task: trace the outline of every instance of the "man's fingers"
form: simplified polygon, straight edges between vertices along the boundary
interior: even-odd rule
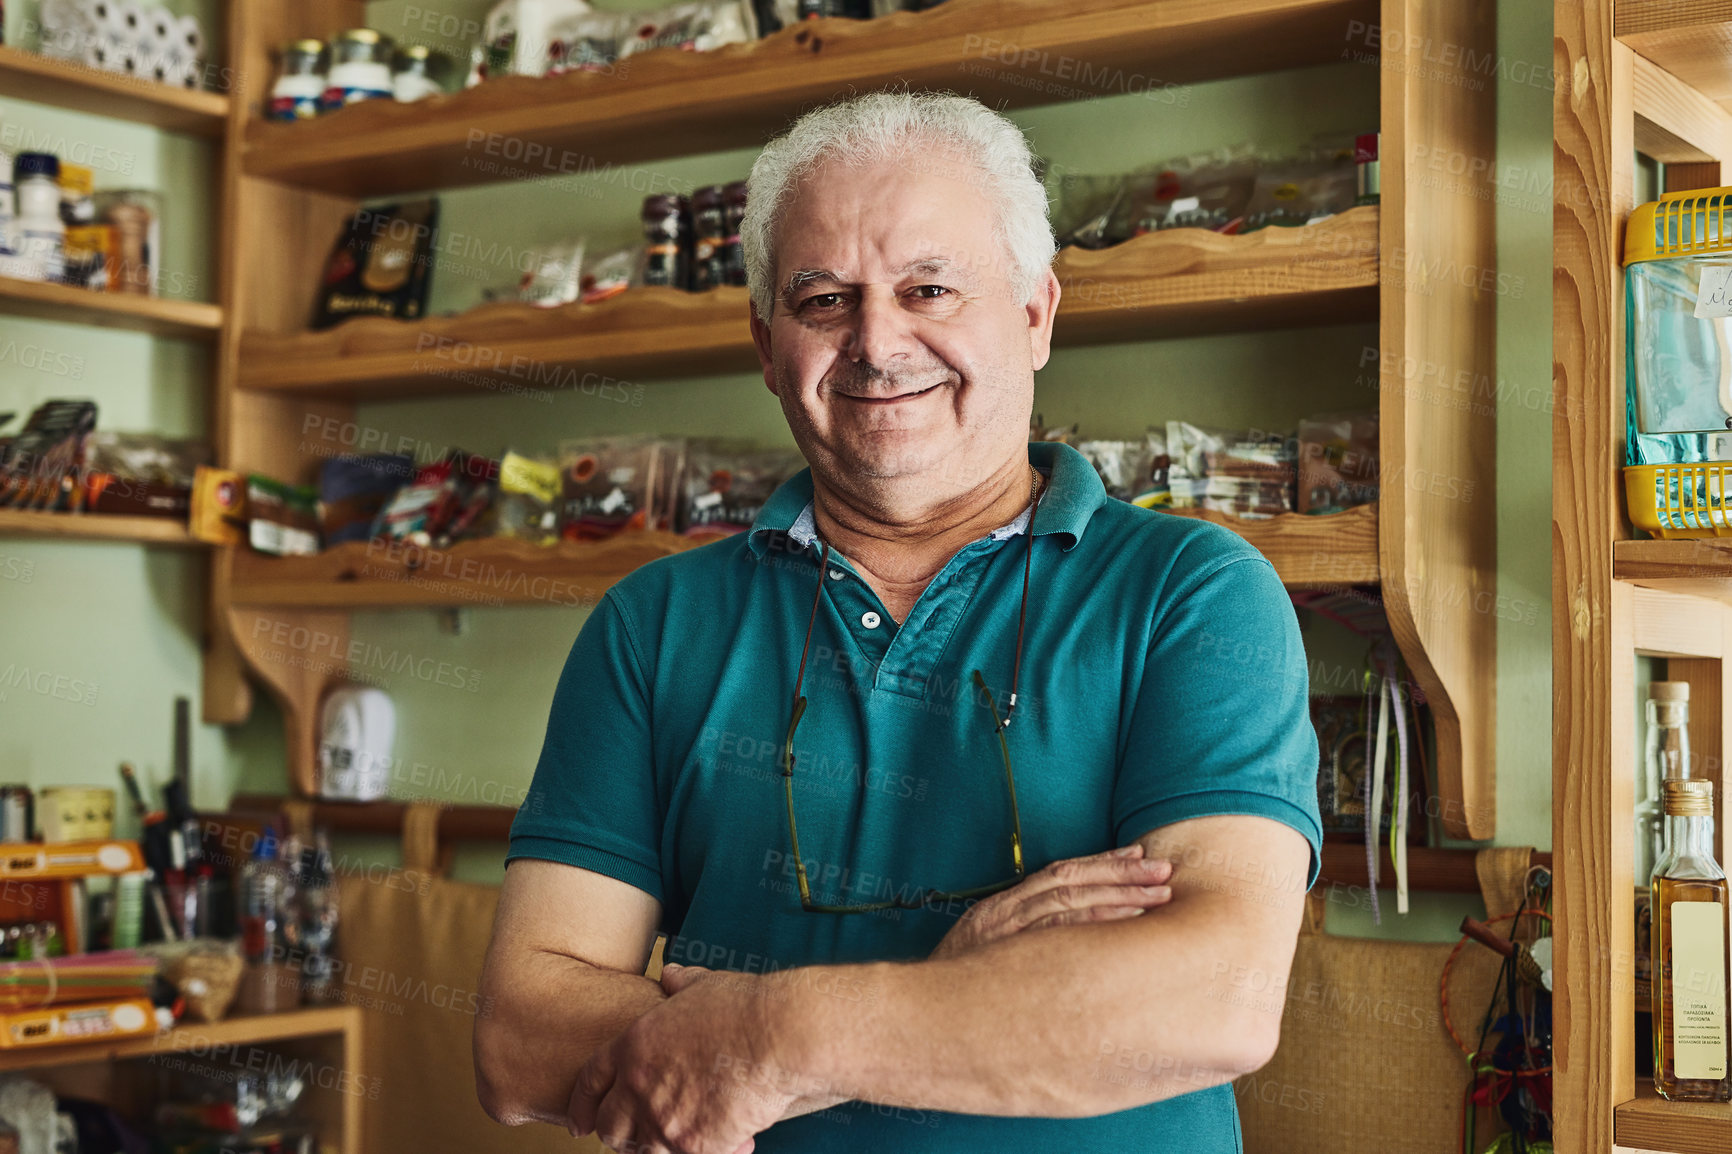
[[[568,1108],[568,1128],[574,1137],[581,1137],[597,1130],[599,1107],[612,1088],[614,1080],[614,1062],[611,1044],[599,1048],[579,1071]]]
[[[1171,886],[1153,884],[1146,886],[1118,884],[1102,885],[1063,885],[1042,891],[1020,904],[1010,919],[1014,928],[1027,928],[1047,917],[1059,913],[1105,907],[1133,906],[1147,908],[1164,904],[1172,899]]]
[[[1024,930],[1032,930],[1070,924],[1078,924],[1101,921],[1120,920],[1138,916],[1145,912],[1145,907],[1111,906],[1096,906],[1078,910],[1066,910],[1046,916],[1027,926]]]
[[[663,968],[660,980],[664,992],[671,996],[688,987],[701,977],[713,973],[708,967],[671,963]]]

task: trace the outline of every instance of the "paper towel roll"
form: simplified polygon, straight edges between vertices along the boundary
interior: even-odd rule
[[[99,34],[124,34],[127,30],[121,11],[121,0],[87,0],[82,6],[88,14],[94,30]]]
[[[188,14],[180,17],[175,24],[180,49],[188,58],[196,60],[203,57],[205,42],[200,23],[196,16]]]
[[[179,22],[177,17],[161,6],[146,8],[144,15],[151,39],[160,44],[178,43],[179,35]]]

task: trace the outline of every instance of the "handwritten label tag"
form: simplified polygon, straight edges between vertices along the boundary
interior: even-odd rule
[[[1699,319],[1732,317],[1732,287],[1728,287],[1732,279],[1732,266],[1710,266],[1702,270],[1694,316]]]

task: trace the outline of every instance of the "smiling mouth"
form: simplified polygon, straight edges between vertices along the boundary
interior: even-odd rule
[[[873,405],[881,405],[894,404],[919,398],[932,392],[942,385],[936,384],[923,389],[885,397],[864,396],[842,393],[837,395],[862,403]]]

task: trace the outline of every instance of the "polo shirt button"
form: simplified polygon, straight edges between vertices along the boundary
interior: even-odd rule
[[[868,629],[876,629],[881,623],[881,617],[876,612],[868,611],[862,615],[861,620],[862,625]]]

